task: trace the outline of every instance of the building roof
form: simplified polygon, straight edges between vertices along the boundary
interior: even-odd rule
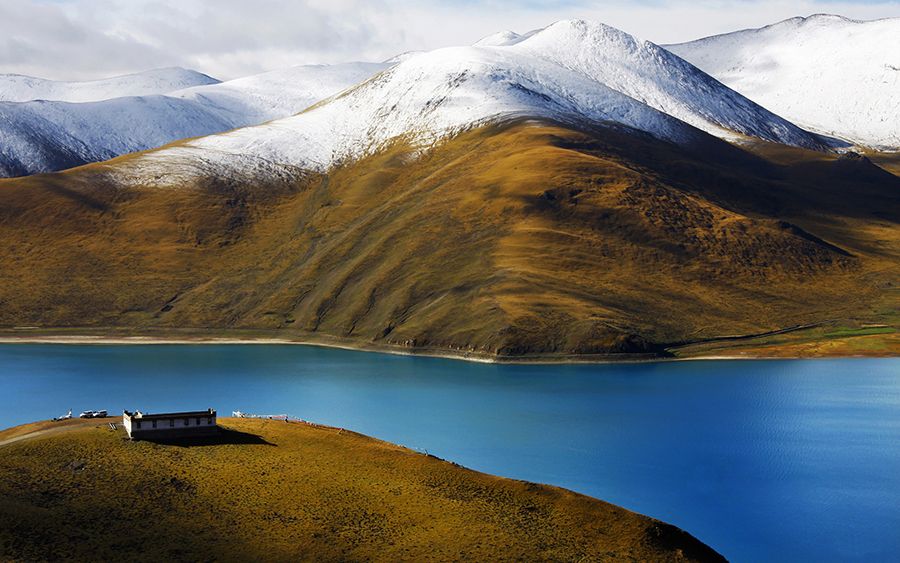
[[[203,417],[216,416],[216,411],[211,408],[205,411],[194,411],[170,413],[159,413],[153,414],[136,411],[132,413],[126,410],[123,411],[124,415],[130,418],[151,419],[163,420],[164,419],[175,419],[197,417]]]

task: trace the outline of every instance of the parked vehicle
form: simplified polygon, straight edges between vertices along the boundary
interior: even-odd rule
[[[107,417],[107,411],[105,410],[101,410],[93,413],[93,417],[96,418],[103,418]]]
[[[92,418],[96,415],[94,415],[93,411],[89,410],[81,413],[80,418]]]

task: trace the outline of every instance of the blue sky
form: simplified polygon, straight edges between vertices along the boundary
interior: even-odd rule
[[[346,62],[354,60],[381,61],[406,51],[470,44],[487,35],[507,29],[521,33],[545,26],[557,20],[576,17],[600,21],[656,43],[676,43],[741,29],[760,27],[795,16],[829,13],[865,20],[900,16],[900,1],[733,0],[545,1],[486,0],[179,0],[0,0],[0,73],[14,73],[60,80],[87,80],[169,66],[192,68],[223,80],[301,64]]]

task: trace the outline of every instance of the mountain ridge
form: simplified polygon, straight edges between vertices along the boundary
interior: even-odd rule
[[[164,94],[186,88],[204,85],[217,84],[221,81],[196,71],[177,67],[168,67],[108,78],[81,82],[56,81],[14,74],[0,74],[0,102],[57,101],[77,103],[82,102],[95,102],[116,98]]]
[[[342,162],[364,156],[396,140],[416,142],[425,148],[464,130],[494,122],[529,117],[576,123],[586,120],[648,134],[672,143],[692,143],[698,133],[695,128],[732,140],[749,137],[829,151],[827,141],[798,128],[731,91],[701,71],[659,47],[605,25],[581,20],[561,21],[505,46],[457,47],[435,50],[403,61],[345,91],[291,117],[214,136],[195,139],[144,156],[140,167],[188,170],[201,161],[238,172],[250,158],[322,172]]]
[[[677,143],[693,136],[671,121],[672,117],[704,131],[739,142],[746,136],[829,151],[832,141],[812,135],[740,96],[662,48],[605,25],[581,20],[564,20],[523,35],[505,31],[485,38],[470,47],[456,47],[404,58],[388,76],[406,75],[382,86],[393,88],[392,96],[407,100],[407,124],[400,123],[396,105],[368,90],[381,108],[365,108],[364,94],[356,94],[357,106],[340,108],[311,127],[321,132],[322,140],[307,132],[297,132],[312,154],[299,162],[278,162],[318,168],[365,152],[366,138],[375,137],[374,147],[396,136],[419,135],[426,146],[446,135],[508,115],[514,117],[531,113],[542,117],[604,120],[647,132]],[[25,102],[0,104],[7,126],[0,133],[0,173],[8,176],[44,172],[154,148],[176,140],[215,134],[292,115],[358,83],[357,90],[365,87],[365,79],[391,67],[393,63],[349,63],[330,67],[296,67],[222,83],[162,92],[150,97],[119,98],[74,105],[61,102]],[[455,95],[452,87],[435,83],[426,66],[431,64],[437,72],[479,79],[478,88],[466,85]],[[451,115],[439,105],[455,100],[454,96],[477,99],[485,108],[458,107],[458,115]],[[347,112],[374,123],[368,130],[349,122]],[[122,77],[138,84],[155,73]],[[221,153],[227,141],[218,140],[212,148]],[[132,120],[121,118],[123,108],[135,114]],[[249,144],[258,147],[267,141],[250,139]],[[262,158],[277,160],[271,150]],[[290,120],[271,129],[283,130]],[[504,85],[515,90],[500,92]],[[248,151],[238,143],[236,150]]]
[[[105,160],[124,154],[152,149],[179,140],[218,133],[271,120],[298,112],[327,96],[344,89],[391,65],[371,63],[347,63],[333,66],[317,65],[289,68],[226,82],[204,83],[184,89],[185,83],[174,80],[158,88],[161,92],[140,96],[119,96],[107,99],[75,101],[75,95],[59,101],[36,101],[0,102],[0,177],[20,176],[53,171]],[[138,82],[137,87],[121,89],[120,94],[147,89],[141,78],[157,78],[156,85],[165,82],[159,75],[167,75],[165,70],[125,76]]]

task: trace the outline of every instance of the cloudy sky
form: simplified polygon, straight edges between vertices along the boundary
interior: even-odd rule
[[[0,0],[0,73],[14,73],[59,80],[87,80],[170,66],[189,67],[223,80],[301,64],[384,60],[405,51],[471,44],[482,37],[507,29],[522,33],[545,26],[557,20],[575,17],[601,21],[656,43],[681,42],[715,34],[767,25],[790,17],[829,13],[866,20],[900,16],[900,1],[741,0],[640,0],[636,1],[540,0],[127,0]]]

